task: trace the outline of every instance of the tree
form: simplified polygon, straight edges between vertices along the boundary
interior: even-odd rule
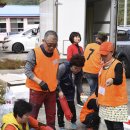
[[[7,4],[12,5],[38,5],[39,4],[39,0],[3,0],[1,1],[5,1]]]
[[[123,25],[124,23],[124,0],[119,0],[118,13],[118,25]],[[130,0],[128,0],[127,11],[127,23],[129,26],[130,22]]]

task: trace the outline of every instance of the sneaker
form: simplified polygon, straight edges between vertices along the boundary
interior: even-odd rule
[[[59,130],[65,130],[65,128],[63,127],[59,127]]]
[[[77,128],[77,127],[76,123],[71,123],[71,129],[76,130]]]
[[[83,107],[84,103],[83,105],[83,102],[80,101],[80,103],[77,103],[78,106]]]

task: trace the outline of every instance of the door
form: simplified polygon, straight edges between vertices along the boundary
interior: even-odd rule
[[[40,30],[41,38],[47,30],[52,29],[58,32],[58,49],[61,55],[66,55],[67,49],[67,48],[70,44],[69,40],[69,36],[71,32],[76,31],[80,33],[82,38],[82,40],[80,44],[83,48],[84,43],[84,39],[85,21],[85,0],[41,0],[40,5]]]
[[[71,44],[69,40],[69,36],[71,32],[75,31],[80,33],[81,35],[81,42],[79,44],[83,47],[84,47],[85,35],[84,37],[85,31],[85,0],[58,0],[58,7],[57,26],[58,24],[57,29],[59,39],[58,46],[59,51],[63,56],[67,54],[67,47]]]

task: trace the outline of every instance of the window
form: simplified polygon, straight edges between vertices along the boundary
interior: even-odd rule
[[[130,30],[127,31],[123,30],[118,30],[117,37],[117,41],[130,41]]]
[[[2,18],[4,19],[0,19],[0,33],[5,32],[6,32],[6,19]]]
[[[23,18],[12,18],[10,19],[11,25],[11,32],[19,32],[24,30],[23,27]]]
[[[40,19],[38,18],[28,18],[28,24],[39,24]]]

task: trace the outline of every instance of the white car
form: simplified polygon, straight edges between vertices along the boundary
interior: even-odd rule
[[[34,48],[35,47],[35,43],[37,38],[38,29],[37,28],[33,28],[19,33],[18,34],[10,35],[9,36],[4,38],[4,42],[2,47],[4,51],[19,53],[26,51],[30,51],[29,50]]]

